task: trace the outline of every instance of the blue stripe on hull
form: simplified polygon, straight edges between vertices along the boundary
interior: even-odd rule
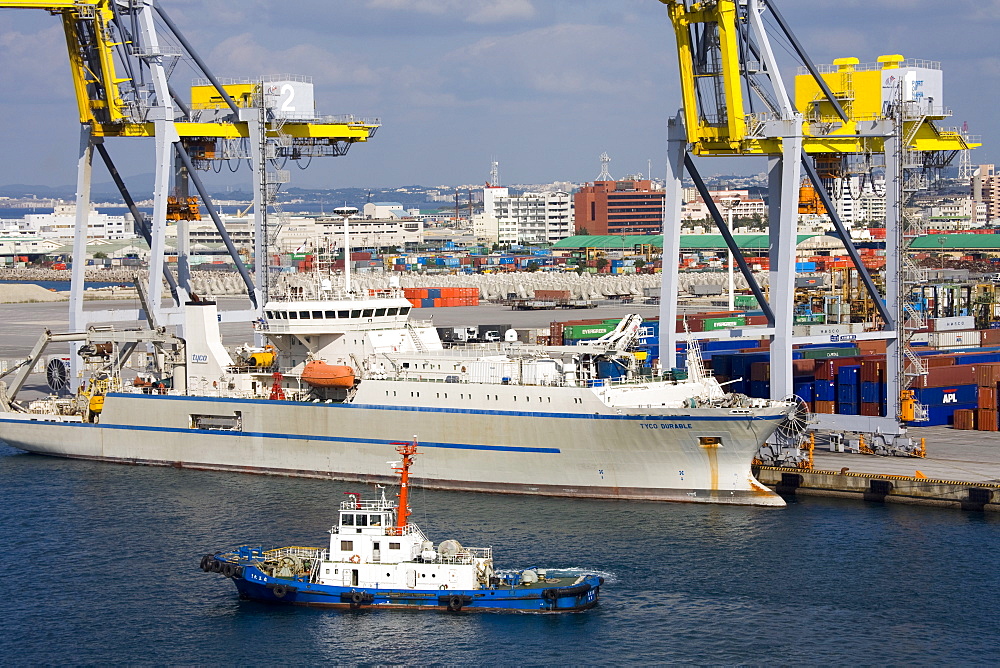
[[[387,439],[372,439],[304,434],[290,434],[286,433],[190,429],[186,428],[158,427],[142,425],[97,424],[78,422],[63,422],[45,421],[40,424],[68,427],[150,432],[196,434],[206,436],[248,437],[291,440],[305,440],[344,443],[361,444],[390,445],[395,442]],[[421,447],[472,450],[540,453],[547,454],[557,454],[562,451],[557,448],[491,445],[465,443],[421,442]],[[25,420],[0,419],[0,423],[25,424]]]
[[[241,597],[259,602],[292,605],[357,609],[401,609],[459,611],[449,608],[449,601],[456,597],[462,600],[461,611],[505,611],[543,613],[583,611],[598,604],[601,580],[595,576],[588,576],[584,583],[591,588],[581,593],[558,597],[554,600],[546,599],[539,588],[526,589],[504,588],[467,590],[451,589],[424,590],[361,588],[314,584],[268,576],[254,566],[243,566],[243,572],[232,577]],[[363,603],[351,604],[350,599],[353,594],[362,594],[366,599]],[[280,597],[274,593],[276,586],[289,588]]]

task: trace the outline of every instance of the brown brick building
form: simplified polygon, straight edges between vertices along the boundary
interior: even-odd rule
[[[574,195],[575,213],[575,229],[578,234],[583,230],[592,235],[653,235],[662,233],[662,217],[665,191],[651,189],[651,182],[647,180],[621,180],[617,181],[596,181],[583,187]]]

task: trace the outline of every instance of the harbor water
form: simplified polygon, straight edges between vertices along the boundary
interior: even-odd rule
[[[1000,626],[996,613],[1000,575],[992,560],[1000,547],[1000,517],[989,514],[809,498],[779,509],[527,497],[414,490],[412,518],[435,542],[452,537],[467,545],[494,546],[498,568],[554,567],[601,572],[606,579],[600,607],[584,613],[551,616],[324,610],[270,606],[239,600],[230,580],[197,569],[202,554],[247,542],[321,547],[345,491],[368,491],[358,484],[95,463],[28,455],[0,444],[0,521],[5,539],[1,558],[7,592],[0,649],[4,665],[71,664],[416,664],[503,665],[656,663],[918,665],[993,664],[1000,653]]]

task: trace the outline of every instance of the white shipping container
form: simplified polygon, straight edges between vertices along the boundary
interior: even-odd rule
[[[848,334],[851,330],[849,324],[813,324],[811,325],[793,325],[793,336],[811,336]]]
[[[968,330],[975,329],[975,321],[974,316],[958,316],[954,317],[933,318],[928,320],[931,331],[939,331]]]
[[[981,343],[981,333],[977,330],[967,330],[963,331],[929,332],[928,337],[929,346],[936,348],[975,347],[979,347]]]

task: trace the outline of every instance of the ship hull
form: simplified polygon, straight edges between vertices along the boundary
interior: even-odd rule
[[[646,411],[598,410],[593,413],[365,404],[323,404],[214,397],[109,394],[98,425],[15,413],[0,414],[0,438],[11,446],[34,453],[110,462],[368,482],[391,482],[384,464],[393,458],[395,442],[418,436],[424,455],[412,478],[413,484],[436,489],[559,496],[780,506],[785,502],[753,477],[749,465],[759,445],[772,433],[784,414],[777,408],[736,411],[711,408]],[[219,423],[230,419],[228,429],[197,428],[206,417]],[[705,437],[718,439],[720,445],[705,447]],[[396,384],[394,392],[406,392],[405,384]]]
[[[584,611],[598,605],[602,580],[597,576],[587,576],[584,582],[576,586],[545,585],[541,583],[531,586],[502,586],[480,589],[412,589],[332,586],[305,581],[271,577],[252,565],[240,566],[231,577],[242,599],[272,604],[357,610],[405,610],[463,612],[514,612],[547,614]]]

